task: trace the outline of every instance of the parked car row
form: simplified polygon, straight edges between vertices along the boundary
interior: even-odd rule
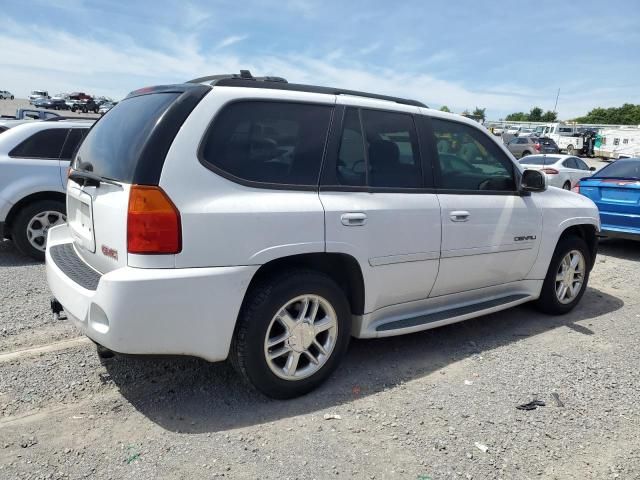
[[[101,105],[109,105],[113,106],[114,102],[112,98],[101,96],[97,98],[83,92],[75,92],[68,94],[64,93],[60,93],[50,97],[47,91],[41,90],[34,90],[29,97],[30,103],[38,108],[58,110],[70,110],[73,112],[79,111],[85,113],[93,112],[99,114]],[[103,111],[105,113],[111,107],[107,106]]]

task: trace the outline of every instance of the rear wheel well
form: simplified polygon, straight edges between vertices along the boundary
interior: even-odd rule
[[[63,193],[51,191],[45,191],[32,194],[25,197],[12,206],[5,220],[5,235],[10,234],[13,224],[15,218],[24,207],[36,201],[45,200],[56,200],[65,203],[66,199],[65,194]]]
[[[590,270],[593,267],[597,250],[597,232],[595,226],[587,224],[573,225],[562,232],[559,241],[568,236],[577,236],[583,239],[587,244],[591,258]]]
[[[253,277],[247,291],[251,290],[253,286],[267,278],[287,270],[298,269],[303,269],[321,272],[333,279],[344,292],[349,302],[352,314],[359,315],[364,314],[364,300],[365,295],[364,282],[361,269],[356,259],[349,255],[337,253],[313,253],[290,256],[273,260],[261,266]]]

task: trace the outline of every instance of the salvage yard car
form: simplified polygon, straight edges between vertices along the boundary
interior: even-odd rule
[[[67,223],[50,229],[46,250],[46,268],[54,312],[65,311],[70,320],[103,349],[121,353],[192,355],[211,361],[230,359],[242,376],[259,391],[276,398],[292,398],[316,388],[338,367],[351,337],[370,338],[407,334],[464,320],[533,301],[544,312],[563,315],[575,307],[584,293],[595,260],[599,217],[593,201],[574,193],[547,187],[546,176],[538,170],[522,170],[504,147],[477,122],[431,109],[417,101],[333,88],[291,84],[278,77],[255,78],[245,70],[239,75],[203,77],[184,84],[145,88],[131,93],[90,129],[72,162],[67,191]],[[436,145],[455,137],[458,147],[439,154]]]
[[[529,169],[537,169],[543,172],[547,176],[549,185],[567,190],[571,190],[580,180],[591,175],[597,169],[594,167],[590,167],[581,159],[577,157],[566,155],[533,155],[522,158],[519,163],[522,166]]]
[[[66,172],[73,153],[90,126],[89,122],[59,120],[55,121],[31,122],[15,126],[0,135],[0,238],[10,238],[21,253],[42,260],[44,255],[47,233],[50,227],[64,223],[65,219],[65,195]]]
[[[594,201],[599,210],[602,221],[602,235],[607,237],[640,240],[640,158],[630,158],[626,159],[620,159],[603,168],[591,177],[582,179],[573,190],[582,194]]]

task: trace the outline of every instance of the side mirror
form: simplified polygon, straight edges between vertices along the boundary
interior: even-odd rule
[[[597,170],[595,166],[594,168],[593,166],[588,169],[591,171],[595,171]]]
[[[521,180],[521,191],[530,192],[541,192],[546,190],[548,186],[548,181],[546,176],[542,171],[528,169],[523,172]]]

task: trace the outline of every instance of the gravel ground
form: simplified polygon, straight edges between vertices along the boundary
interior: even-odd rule
[[[68,322],[50,320],[44,266],[22,259],[7,241],[0,246],[0,479],[152,479],[234,478],[267,479],[357,478],[362,479],[527,479],[531,478],[568,479],[640,479],[640,410],[637,403],[640,323],[640,280],[637,276],[640,244],[621,241],[602,242],[601,252],[583,301],[571,314],[561,317],[547,317],[526,306],[414,335],[367,341],[353,341],[344,364],[323,388],[300,399],[284,402],[270,400],[245,388],[227,364],[211,364],[195,359],[149,359],[122,357],[100,361],[92,344],[80,340]],[[517,411],[514,406],[535,399],[545,400],[547,406],[531,411]]]

